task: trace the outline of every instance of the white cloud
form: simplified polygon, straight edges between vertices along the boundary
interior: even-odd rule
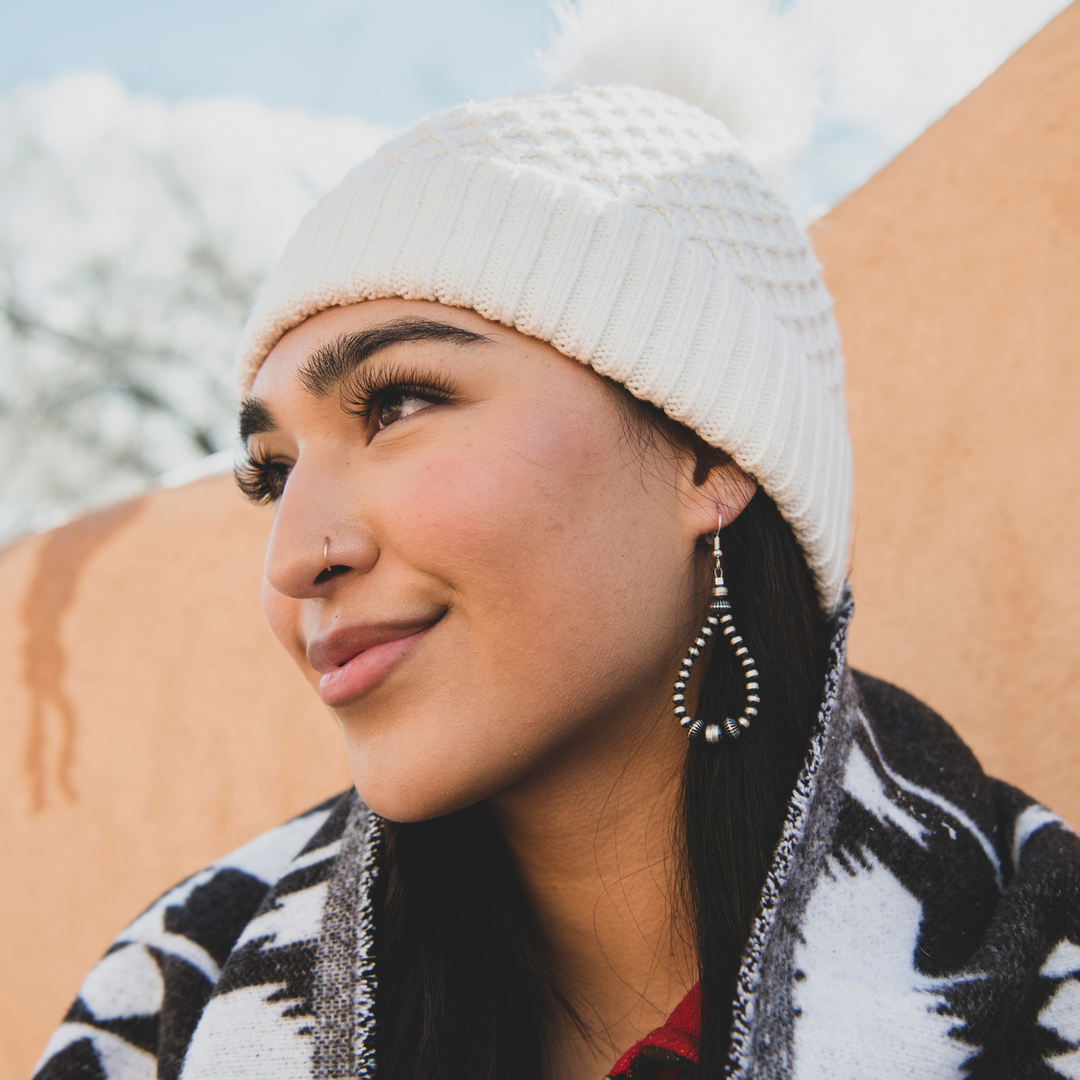
[[[852,122],[872,125],[896,140],[909,141],[930,121],[969,92],[1066,5],[1064,0],[907,0],[903,4],[852,0],[798,0],[792,13],[817,44],[826,74],[831,111]]]
[[[981,82],[1068,4],[1066,0],[857,0],[794,0],[788,15],[815,46],[822,74],[824,101],[813,140],[793,169],[799,191],[796,200],[804,217],[815,215],[864,181]]]
[[[304,211],[350,167],[369,154],[390,132],[355,118],[317,118],[298,111],[268,109],[252,99],[222,98],[169,103],[153,97],[131,95],[110,75],[89,72],[25,87],[0,99],[0,127],[12,152],[4,155],[5,208],[0,223],[5,243],[19,245],[21,258],[33,264],[42,283],[66,275],[81,256],[130,254],[134,243],[149,266],[163,270],[179,256],[184,226],[178,223],[170,183],[193,196],[209,230],[224,241],[246,270],[261,271],[282,247]]]
[[[235,420],[232,359],[238,332],[258,284],[313,201],[391,133],[357,118],[315,118],[297,111],[268,109],[252,99],[232,98],[171,102],[130,94],[108,74],[82,74],[22,87],[0,100],[0,323],[0,539],[66,511],[130,494],[156,475],[233,444]]]

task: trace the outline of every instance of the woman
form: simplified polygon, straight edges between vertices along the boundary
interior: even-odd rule
[[[44,1054],[37,1077],[359,1077],[440,1078],[1080,1076],[1080,924],[1077,840],[1053,814],[987,777],[943,721],[902,692],[846,668],[845,636],[852,605],[843,585],[851,482],[838,341],[827,295],[805,237],[721,121],[690,102],[643,86],[593,85],[461,108],[424,123],[357,168],[305,221],[257,302],[241,346],[243,490],[276,506],[262,595],[271,627],[341,723],[356,789],[262,837],[169,892],[126,930],[94,972]]]

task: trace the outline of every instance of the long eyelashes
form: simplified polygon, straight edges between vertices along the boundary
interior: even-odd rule
[[[249,451],[244,462],[234,469],[234,474],[238,487],[249,500],[258,505],[271,503],[281,497],[290,468],[287,464],[262,455],[257,451],[253,453]]]
[[[369,439],[410,412],[404,407],[410,400],[430,405],[447,403],[455,397],[456,389],[451,380],[436,372],[404,372],[398,369],[386,368],[371,370],[361,368],[352,373],[340,392],[341,407],[349,415],[355,417],[366,426]],[[234,474],[238,487],[251,502],[262,505],[275,502],[282,496],[292,465],[257,449],[248,451],[244,462],[236,467]]]
[[[340,393],[341,406],[345,412],[374,426],[376,430],[394,421],[384,420],[389,407],[411,397],[431,404],[445,403],[453,399],[456,388],[450,379],[437,372],[408,372],[390,367],[374,368],[363,366],[354,371],[342,386]]]

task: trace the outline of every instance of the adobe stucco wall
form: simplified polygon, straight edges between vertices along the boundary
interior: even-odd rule
[[[1074,725],[1080,689],[1080,189],[1080,4],[1069,9],[962,104],[813,229],[844,333],[858,483],[853,567],[858,609],[851,650],[856,664],[916,692],[953,722],[991,770],[1080,822],[1080,734]],[[216,478],[114,507],[0,552],[0,858],[6,886],[0,891],[0,1080],[24,1077],[86,972],[118,929],[157,893],[251,835],[348,785],[335,727],[262,624],[257,581],[269,518],[240,499],[228,478]]]
[[[857,605],[851,653],[854,664],[906,687],[955,724],[991,774],[1006,778],[1080,824],[1080,396],[1080,5],[1075,3],[934,127],[811,230],[843,331],[857,485],[852,569]]]

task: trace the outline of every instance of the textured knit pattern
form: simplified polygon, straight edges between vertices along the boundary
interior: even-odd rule
[[[1057,816],[1010,787],[988,778],[945,722],[902,691],[844,668],[841,629],[814,745],[795,792],[740,975],[727,1076],[739,1080],[1057,1080],[1080,1077],[1080,841]],[[379,823],[352,792],[264,836],[168,893],[125,931],[85,982],[73,1007],[45,1050],[34,1080],[121,1080],[239,1078],[278,1080],[373,1078],[374,982],[370,893],[379,857]]]
[[[803,547],[827,612],[836,607],[844,579],[852,480],[838,335],[821,272],[805,235],[721,122],[685,101],[643,87],[585,87],[466,106],[428,120],[390,143],[355,170],[307,216],[261,293],[243,335],[239,359],[241,390],[246,393],[268,352],[286,331],[325,308],[386,296],[428,300],[466,308],[546,342],[625,386],[733,457],[775,500]]]

